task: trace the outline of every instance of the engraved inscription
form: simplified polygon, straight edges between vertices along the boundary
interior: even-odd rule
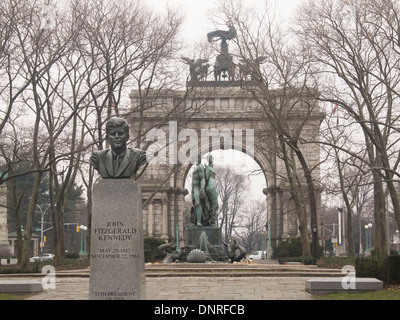
[[[106,300],[124,300],[129,297],[133,297],[135,294],[135,292],[126,292],[108,291],[103,291],[97,292],[97,291],[93,293],[95,297],[102,297]]]
[[[137,229],[135,228],[129,227],[125,227],[124,223],[120,221],[110,221],[112,222],[107,222],[105,227],[101,227],[97,228],[94,229],[94,234],[99,238],[97,239],[101,241],[116,240],[120,241],[129,240],[127,241],[132,240],[132,235],[137,233]]]
[[[137,229],[132,227],[127,227],[124,222],[120,221],[107,221],[104,227],[103,226],[95,228],[93,231],[95,236],[99,241],[103,241],[105,242],[114,240],[118,241],[118,248],[100,248],[95,252],[91,253],[91,258],[98,259],[132,259],[139,258],[139,254],[132,252],[132,248],[123,248],[124,241],[129,241],[133,240],[133,236],[137,233]]]

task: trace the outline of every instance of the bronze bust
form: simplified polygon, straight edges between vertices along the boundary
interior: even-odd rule
[[[90,158],[90,162],[94,168],[100,175],[104,179],[126,179],[134,176],[143,164],[147,163],[146,152],[139,149],[131,148],[127,148],[127,142],[129,139],[129,125],[124,118],[113,117],[106,124],[106,139],[112,148],[94,152],[93,153]]]

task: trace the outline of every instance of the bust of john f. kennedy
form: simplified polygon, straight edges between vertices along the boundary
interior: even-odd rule
[[[131,148],[127,148],[127,143],[129,139],[129,126],[125,119],[114,117],[109,120],[106,124],[106,140],[110,145],[110,149],[93,152],[90,158],[90,162],[94,168],[100,175],[104,179],[112,179],[129,178],[135,175],[143,164],[147,163],[146,152],[139,149]]]

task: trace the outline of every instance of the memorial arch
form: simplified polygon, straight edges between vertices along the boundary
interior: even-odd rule
[[[183,158],[187,160],[193,150],[199,150],[204,157],[214,148],[228,149],[232,148],[244,152],[253,158],[260,167],[265,178],[266,188],[260,187],[265,196],[271,227],[271,239],[277,243],[290,237],[298,236],[297,217],[291,195],[284,164],[276,154],[276,133],[263,114],[263,110],[246,88],[242,87],[240,82],[230,81],[203,81],[189,90],[182,90],[148,93],[148,99],[153,93],[154,99],[144,108],[141,102],[139,91],[133,90],[131,94],[132,112],[127,119],[131,126],[131,136],[152,132],[140,147],[150,144],[153,151],[158,149],[156,164],[150,164],[139,180],[142,188],[143,200],[146,204],[143,208],[143,223],[144,235],[159,238],[169,242],[178,240],[182,247],[185,242],[185,229],[187,225],[185,218],[185,196],[189,193],[185,188],[185,180],[192,163],[179,161]],[[318,141],[320,124],[324,115],[315,107],[305,123],[302,131],[310,140]],[[318,143],[304,145],[310,167],[314,167],[314,180],[319,178],[320,149]],[[292,121],[303,121],[304,114],[300,101]],[[212,137],[218,135],[219,145],[213,144]],[[317,196],[317,207],[320,208],[320,192]],[[206,142],[207,133],[209,134],[208,146]],[[160,134],[154,139],[154,133]],[[281,94],[277,89],[276,94]]]

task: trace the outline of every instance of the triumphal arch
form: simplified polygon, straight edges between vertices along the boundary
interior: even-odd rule
[[[186,89],[161,91],[157,90],[132,90],[131,95],[132,113],[127,119],[131,126],[131,136],[137,137],[141,143],[137,147],[147,150],[150,163],[139,180],[142,188],[143,198],[143,223],[144,235],[159,238],[169,242],[176,241],[182,247],[187,239],[186,230],[190,221],[186,218],[185,197],[189,194],[184,184],[190,168],[196,161],[199,152],[205,160],[210,151],[220,149],[235,149],[247,154],[257,162],[265,178],[266,184],[259,187],[265,196],[271,231],[271,239],[278,242],[287,238],[299,235],[296,210],[291,195],[285,167],[277,149],[277,133],[266,116],[259,99],[255,99],[253,88],[257,87],[257,81],[244,65],[236,65],[228,52],[227,41],[236,35],[231,26],[226,33],[219,31],[207,34],[210,41],[217,38],[222,40],[220,54],[216,57],[214,66],[210,67],[207,60],[182,58],[189,66],[190,75]],[[304,99],[298,99],[298,103],[292,109],[292,121],[302,121],[307,117],[303,124],[302,135],[313,141],[319,141],[319,130],[323,115],[316,104],[310,113],[304,111]],[[316,181],[319,177],[320,147],[315,143],[309,143],[302,146],[310,167],[314,168],[313,174]],[[277,102],[284,91],[278,89],[270,93]],[[320,207],[320,194],[317,193],[317,206]],[[304,189],[306,195],[306,183],[304,179]]]

